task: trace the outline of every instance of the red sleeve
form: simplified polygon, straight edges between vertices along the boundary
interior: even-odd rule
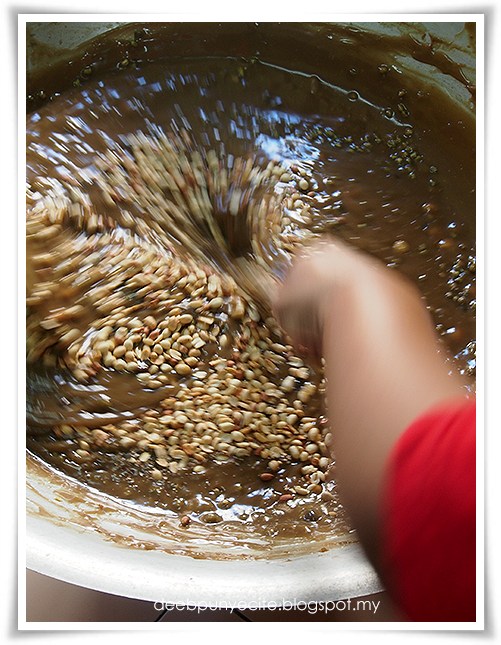
[[[475,402],[464,402],[436,407],[413,422],[399,439],[390,457],[384,511],[383,559],[385,570],[390,572],[388,587],[396,602],[412,621],[475,621],[476,607],[476,412]]]

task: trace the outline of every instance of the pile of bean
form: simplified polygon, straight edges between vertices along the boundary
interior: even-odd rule
[[[305,172],[266,161],[219,158],[214,151],[195,151],[187,138],[133,135],[122,149],[118,146],[97,158],[92,173],[63,178],[43,195],[28,190],[27,238],[31,249],[28,306],[28,361],[67,370],[77,382],[89,384],[111,370],[137,380],[143,390],[159,390],[159,403],[132,418],[95,427],[63,423],[55,427],[55,435],[73,444],[75,457],[84,463],[97,453],[123,451],[131,462],[142,462],[154,480],[182,470],[203,473],[208,460],[259,456],[269,469],[260,476],[264,481],[289,463],[300,463],[305,485],[296,486],[298,494],[320,493],[330,461],[324,439],[320,404],[323,387],[322,370],[309,367],[284,336],[273,317],[251,298],[248,277],[227,259],[241,243],[254,250],[253,259],[264,267],[275,255],[285,255],[308,236],[297,237],[301,218],[308,224],[308,195],[310,186]],[[221,271],[206,253],[211,244],[217,259],[226,258],[228,273]],[[88,195],[97,190],[105,209],[98,211]],[[296,238],[287,229],[294,217]]]

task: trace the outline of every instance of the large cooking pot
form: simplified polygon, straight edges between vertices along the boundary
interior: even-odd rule
[[[85,487],[37,461],[27,458],[27,521],[26,564],[30,569],[61,580],[97,590],[139,599],[179,603],[230,605],[237,602],[242,606],[272,603],[278,605],[295,600],[308,601],[335,600],[374,593],[382,590],[382,584],[355,540],[329,543],[323,548],[293,541],[270,544],[256,542],[250,552],[238,538],[229,542],[223,534],[217,541],[189,542],[184,531],[173,528],[170,534],[158,529],[162,518],[153,510],[140,510]],[[336,23],[336,35],[354,43],[366,34],[378,34],[387,54],[388,65],[395,64],[402,74],[457,103],[467,113],[472,114],[471,91],[475,84],[475,39],[462,21],[427,23]],[[137,26],[129,23],[71,22],[66,22],[32,22],[27,24],[27,52],[28,92],[34,99],[62,91],[76,79],[77,71],[63,79],[50,74],[56,60],[68,60],[70,72],[92,64],[98,72],[116,66],[123,56],[122,44]],[[114,46],[100,46],[98,36],[119,29]],[[420,56],[433,41],[435,51],[443,54],[440,68],[432,64],[439,59]],[[297,24],[306,33],[313,33],[319,25]],[[401,45],[413,41],[416,52]],[[299,65],[301,57],[289,65]],[[235,30],[235,47],[238,33],[238,24]],[[284,51],[284,62],[288,59],[289,53]],[[183,55],[177,43],[177,55]],[[370,50],[361,53],[370,58]]]

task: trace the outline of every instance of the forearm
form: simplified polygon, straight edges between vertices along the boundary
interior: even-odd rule
[[[336,479],[343,502],[368,553],[377,566],[378,560],[378,540],[383,479],[389,455],[398,438],[415,418],[439,402],[465,396],[467,391],[460,375],[447,367],[444,355],[440,352],[434,325],[417,290],[402,276],[371,257],[355,251],[336,239],[327,239],[314,246],[303,256],[298,257],[275,299],[276,317],[294,341],[325,359],[327,405],[332,449],[336,460]]]
[[[343,501],[372,560],[377,564],[378,558],[379,513],[384,473],[389,454],[399,436],[417,416],[440,401],[465,395],[464,384],[458,374],[450,374],[439,351],[433,324],[419,296],[409,284],[391,272],[369,266],[361,268],[363,275],[343,289],[338,289],[325,315],[336,320],[336,325],[324,324],[323,352],[326,363],[328,414],[331,431],[331,444],[336,460],[336,478]]]

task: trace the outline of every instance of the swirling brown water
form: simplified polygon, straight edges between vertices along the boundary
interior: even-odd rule
[[[446,133],[441,122],[433,130],[432,97],[395,85],[395,95],[410,108],[397,113],[367,100],[359,92],[325,82],[318,75],[299,73],[251,59],[217,58],[168,62],[162,60],[119,70],[71,90],[27,116],[28,184],[43,195],[52,180],[94,170],[94,155],[110,148],[131,132],[185,128],[200,147],[217,149],[223,155],[246,155],[266,160],[271,158],[306,171],[311,212],[307,229],[315,235],[331,232],[376,255],[417,281],[459,368],[470,372],[474,363],[474,227],[472,220],[474,187],[473,154],[464,126],[453,109]],[[264,486],[258,475],[264,467],[258,457],[239,463],[218,463],[202,475],[186,477],[180,473],[158,482],[144,477],[144,467],[130,462],[120,453],[101,454],[91,462],[81,463],[69,447],[61,447],[61,438],[44,432],[28,433],[29,451],[60,470],[119,499],[166,510],[167,517],[191,516],[195,525],[203,513],[218,513],[226,531],[234,525],[267,538],[292,535],[309,539],[336,534],[343,540],[349,530],[334,488],[324,500],[310,495],[283,503],[278,500],[297,480],[297,466],[286,469]],[[33,378],[27,400],[37,414],[64,414],[66,422],[82,423],[81,409],[94,408],[91,423],[102,424],[99,414],[133,417],[139,411],[154,408],[163,393],[143,389],[132,376],[106,372],[94,388],[74,383],[62,370],[48,373],[54,389],[47,392],[47,378]],[[90,185],[89,199],[113,217],[98,191]],[[371,83],[395,83],[389,72],[376,71]],[[289,232],[298,231],[292,217]],[[73,404],[61,406],[62,399]]]

